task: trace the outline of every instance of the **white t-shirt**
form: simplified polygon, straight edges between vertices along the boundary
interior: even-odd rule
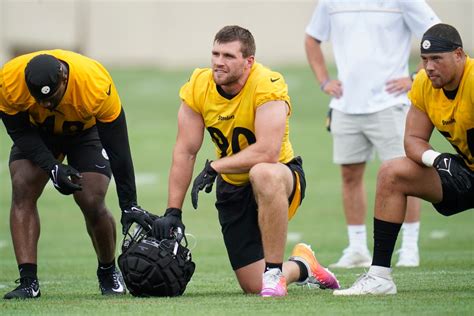
[[[397,104],[410,104],[406,94],[397,96],[386,92],[386,82],[391,79],[409,76],[408,63],[413,33],[419,40],[427,29],[440,21],[434,12],[424,0],[320,0],[306,29],[308,35],[322,42],[331,40],[338,72],[338,79],[342,82],[343,90],[343,95],[340,99],[332,98],[330,107],[349,114],[362,114],[376,112]]]

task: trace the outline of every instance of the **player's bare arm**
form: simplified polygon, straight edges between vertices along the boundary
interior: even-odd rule
[[[282,141],[284,135],[288,110],[288,105],[283,101],[270,101],[260,106],[256,112],[255,122],[256,142],[236,154],[213,161],[211,166],[219,173],[242,173],[247,172],[255,165],[263,162],[274,163],[278,162]]]
[[[173,151],[172,164],[169,177],[168,202],[168,207],[182,208],[183,201],[191,180],[196,156],[203,142],[204,128],[204,123],[201,116],[192,110],[188,105],[183,102],[178,112],[178,130],[176,143]]]
[[[412,105],[407,115],[405,133],[404,142],[405,150],[407,157],[420,164],[422,164],[422,154],[427,150],[432,148],[429,142],[434,126],[425,112],[424,112]]]

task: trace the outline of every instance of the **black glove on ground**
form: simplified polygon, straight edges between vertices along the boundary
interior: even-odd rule
[[[124,236],[129,229],[132,224],[135,223],[139,224],[143,229],[148,232],[152,230],[153,221],[156,216],[154,216],[145,210],[137,206],[133,206],[122,210],[121,220],[122,228],[122,232]]]
[[[54,165],[50,171],[49,176],[53,183],[55,188],[61,193],[65,195],[69,195],[77,191],[81,191],[82,189],[81,185],[76,183],[72,182],[72,178],[78,179],[82,178],[81,174],[75,169],[68,165],[59,163]]]
[[[173,238],[174,233],[178,228],[181,230],[181,234],[184,235],[185,227],[182,221],[182,211],[177,208],[168,208],[165,212],[164,216],[157,218],[153,223],[153,236],[159,240]]]
[[[203,170],[194,180],[193,185],[191,192],[192,205],[196,210],[198,206],[198,192],[204,189],[206,193],[210,193],[212,190],[213,184],[218,174],[210,165],[212,161],[206,160],[205,166]]]
[[[469,172],[465,167],[462,160],[459,156],[448,153],[442,153],[434,160],[433,167],[437,170],[439,175],[443,182],[447,183],[451,183],[456,188],[459,193],[464,193],[470,190],[472,186],[471,179]]]

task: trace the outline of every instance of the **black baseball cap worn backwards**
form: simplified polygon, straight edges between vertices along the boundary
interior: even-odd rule
[[[59,60],[53,56],[46,54],[42,54],[36,56],[30,60],[25,69],[25,80],[30,94],[37,100],[43,100],[52,96],[59,88],[61,81],[61,64]]]

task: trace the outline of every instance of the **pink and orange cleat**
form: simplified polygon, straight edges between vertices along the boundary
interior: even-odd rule
[[[314,253],[309,245],[303,243],[299,243],[294,247],[290,258],[288,259],[291,261],[298,261],[304,264],[308,271],[308,278],[302,282],[296,283],[299,285],[307,285],[310,287],[318,287],[322,289],[339,289],[340,287],[339,283],[335,275],[326,268],[319,264],[316,258]]]
[[[263,274],[262,281],[262,289],[260,293],[261,297],[281,297],[287,295],[287,288],[286,279],[280,269],[269,269]]]

